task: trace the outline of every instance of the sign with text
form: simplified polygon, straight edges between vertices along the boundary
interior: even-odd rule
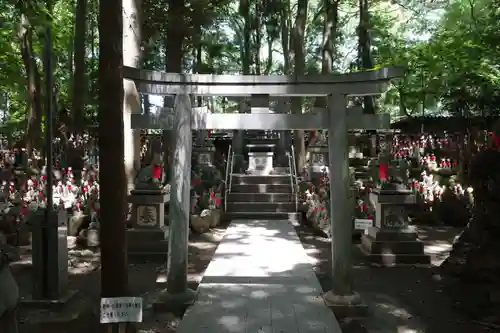
[[[141,297],[117,297],[115,298],[101,298],[100,307],[100,323],[104,324],[115,323],[138,322],[142,322],[143,312],[143,301]]]
[[[157,128],[165,130],[172,130],[174,126],[174,113],[171,111],[162,110],[155,114],[149,114],[147,118],[145,118],[147,122],[147,126],[151,128]],[[142,119],[138,117],[143,115],[132,115],[132,121],[136,121],[133,119]]]
[[[355,219],[354,224],[354,229],[357,230],[365,230],[372,227],[373,225],[373,220],[369,219]]]

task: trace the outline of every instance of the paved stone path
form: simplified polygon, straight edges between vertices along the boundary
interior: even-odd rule
[[[176,332],[179,333],[342,333],[338,323],[333,313],[326,306],[321,296],[322,290],[315,274],[311,263],[291,223],[287,221],[247,220],[235,220],[229,227],[212,260],[208,267],[198,288],[199,293],[197,301],[186,313]]]

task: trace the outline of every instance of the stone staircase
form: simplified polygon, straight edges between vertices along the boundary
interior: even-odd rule
[[[227,195],[227,206],[226,213],[229,219],[285,219],[294,221],[298,221],[300,214],[297,213],[296,194],[293,189],[290,167],[278,167],[274,164],[278,156],[275,149],[276,145],[276,139],[268,138],[252,133],[254,135],[247,137],[247,147],[249,165],[248,169],[243,173],[230,173],[231,182],[230,191]]]
[[[232,174],[232,183],[231,190],[227,198],[227,214],[229,218],[236,219],[285,219],[298,221],[299,215],[296,210],[295,194],[292,189],[289,170],[285,171],[283,167],[280,172],[274,170],[273,174],[266,175],[246,174]]]

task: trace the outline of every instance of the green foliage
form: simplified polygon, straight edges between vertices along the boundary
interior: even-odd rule
[[[389,65],[404,65],[408,70],[404,78],[392,86],[379,102],[382,111],[402,115],[418,116],[422,114],[443,113],[474,115],[497,114],[500,103],[500,12],[496,0],[454,0],[450,2],[405,0],[389,1],[371,1],[369,30],[376,68]],[[248,1],[248,17],[243,17],[239,1],[221,0],[188,1],[179,11],[178,19],[184,35],[184,68],[185,72],[198,71],[204,73],[233,74],[242,73],[242,54],[249,53],[251,60],[251,72],[259,68],[262,74],[284,73],[284,58],[290,59],[293,68],[293,55],[283,55],[282,27],[287,24],[293,24],[297,1]],[[39,71],[43,74],[42,59],[46,14],[43,1],[28,0],[20,2],[0,0],[0,115],[5,114],[8,121],[3,127],[9,131],[24,131],[28,107],[27,84],[25,69],[20,52],[20,43],[17,33],[22,13],[28,16],[33,28],[33,48]],[[72,66],[75,16],[75,0],[59,0],[55,2],[53,16],[53,31],[55,66],[55,85],[58,92],[58,108],[71,107]],[[143,1],[144,68],[161,70],[165,69],[165,46],[167,39],[169,0]],[[349,65],[356,62],[357,38],[356,30],[359,23],[358,1],[341,1],[339,19],[340,29],[336,38],[334,72],[350,71]],[[304,45],[306,52],[305,73],[319,73],[321,66],[321,49],[325,1],[310,0]],[[95,103],[97,96],[98,37],[97,32],[97,0],[88,0],[86,75],[89,80],[89,98],[86,102],[87,116],[95,116]],[[250,41],[245,43],[245,19],[250,24]],[[306,107],[312,104],[312,100],[306,99]],[[228,105],[227,110],[233,110],[234,106]],[[288,26],[289,34],[293,27]]]
[[[482,0],[472,1],[456,0],[441,10],[441,19],[434,25],[429,22],[426,30],[420,26],[415,30],[409,23],[393,33],[387,33],[394,21],[386,14],[379,12],[374,21],[377,29],[374,39],[376,43],[378,62],[387,65],[405,65],[408,69],[407,75],[386,97],[386,102],[397,106],[402,100],[406,105],[406,113],[417,116],[422,110],[422,104],[428,109],[438,108],[441,113],[446,111],[452,114],[467,115],[477,115],[498,114],[500,98],[499,90],[500,78],[500,49],[497,42],[500,37],[500,15],[494,0]],[[407,38],[414,31],[419,31],[420,36],[429,38]],[[427,16],[437,15],[434,10],[426,8]]]

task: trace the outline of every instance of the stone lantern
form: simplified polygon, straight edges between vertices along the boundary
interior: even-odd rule
[[[140,170],[136,179],[135,189],[133,189],[128,197],[128,202],[132,205],[131,218],[132,227],[127,230],[128,244],[128,254],[141,255],[149,255],[153,254],[164,255],[168,252],[168,227],[165,222],[165,204],[169,202],[170,198],[170,194],[169,185],[164,186],[165,180],[165,175],[164,171],[160,145],[156,142],[153,146],[152,159],[151,164]]]
[[[430,257],[424,254],[424,247],[423,243],[419,241],[417,231],[415,227],[409,225],[408,208],[410,206],[416,204],[416,197],[411,190],[405,188],[403,181],[399,178],[394,178],[384,184],[370,194],[370,200],[373,204],[375,208],[375,225],[367,229],[362,237],[362,245],[363,249],[368,255],[372,263],[385,266],[426,264],[430,264]]]
[[[317,137],[313,139],[315,141],[308,147],[309,157],[309,166],[308,175],[310,176],[310,180],[314,179],[315,176],[320,176],[324,174],[324,173],[328,174],[328,157],[329,159],[328,150],[328,145],[326,137],[323,133],[318,132]]]

